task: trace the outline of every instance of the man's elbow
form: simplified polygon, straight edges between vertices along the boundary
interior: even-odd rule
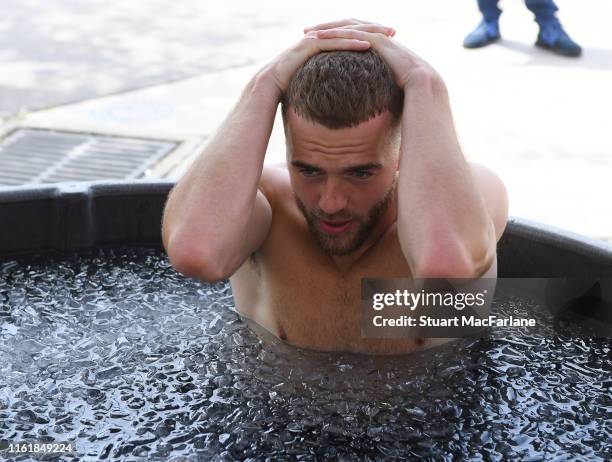
[[[198,279],[205,282],[211,283],[226,280],[232,274],[221,261],[210,249],[204,249],[193,246],[176,246],[168,245],[166,249],[171,264],[175,269],[186,277]]]
[[[481,257],[477,259],[463,258],[458,258],[455,254],[454,258],[450,253],[444,254],[439,254],[432,258],[424,259],[420,265],[416,268],[414,278],[440,278],[449,279],[456,278],[460,279],[467,278],[480,278],[491,268],[496,259],[496,249],[494,246]]]
[[[417,269],[419,278],[480,278],[490,269],[497,258],[497,242],[494,223],[490,220],[484,237],[478,241],[477,245],[461,242],[457,240],[452,240],[444,246],[437,244],[432,246],[423,253]]]
[[[416,270],[414,277],[423,279],[432,278],[450,279],[455,278],[461,279],[466,278],[477,278],[483,273],[474,265],[457,265],[443,261],[432,264],[423,265]]]

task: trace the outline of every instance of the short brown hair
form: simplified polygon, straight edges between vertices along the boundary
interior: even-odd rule
[[[340,51],[322,52],[312,57],[299,68],[289,82],[288,88],[281,101],[282,116],[285,122],[287,109],[291,106],[300,117],[332,129],[353,127],[369,120],[387,110],[392,113],[394,125],[401,119],[404,93],[396,84],[389,68],[375,51],[366,51]]]

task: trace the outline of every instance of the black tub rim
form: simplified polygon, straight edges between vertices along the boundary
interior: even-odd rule
[[[97,247],[119,245],[149,245],[161,247],[161,218],[167,197],[176,181],[166,179],[158,180],[143,179],[135,180],[72,182],[11,187],[0,187],[0,261],[15,256],[42,253],[66,253],[83,251]],[[551,225],[515,216],[509,216],[504,234],[498,244],[498,266],[506,276],[552,276],[540,274],[544,268],[559,269],[562,276],[570,267],[596,272],[605,266],[605,273],[612,275],[612,244]],[[563,258],[551,258],[556,253],[571,260],[562,265]]]

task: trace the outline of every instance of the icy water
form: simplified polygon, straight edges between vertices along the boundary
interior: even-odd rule
[[[93,256],[62,259],[23,260],[0,263],[0,440],[76,441],[77,452],[61,460],[362,460],[416,459],[435,460],[612,460],[612,364],[609,340],[581,338],[569,330],[554,337],[535,336],[461,341],[419,354],[391,358],[313,352],[290,347],[250,327],[233,311],[231,291],[227,284],[208,285],[184,278],[171,268],[165,256],[156,250],[117,249],[100,251]],[[508,308],[517,311],[535,309],[518,297]]]

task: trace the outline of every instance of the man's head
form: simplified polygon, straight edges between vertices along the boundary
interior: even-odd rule
[[[377,54],[372,51],[360,52],[338,51],[321,53],[311,58],[295,73],[282,100],[282,110],[287,146],[287,160],[296,201],[319,245],[330,255],[345,255],[357,250],[388,211],[395,194],[398,164],[403,93],[395,83],[389,69]]]

